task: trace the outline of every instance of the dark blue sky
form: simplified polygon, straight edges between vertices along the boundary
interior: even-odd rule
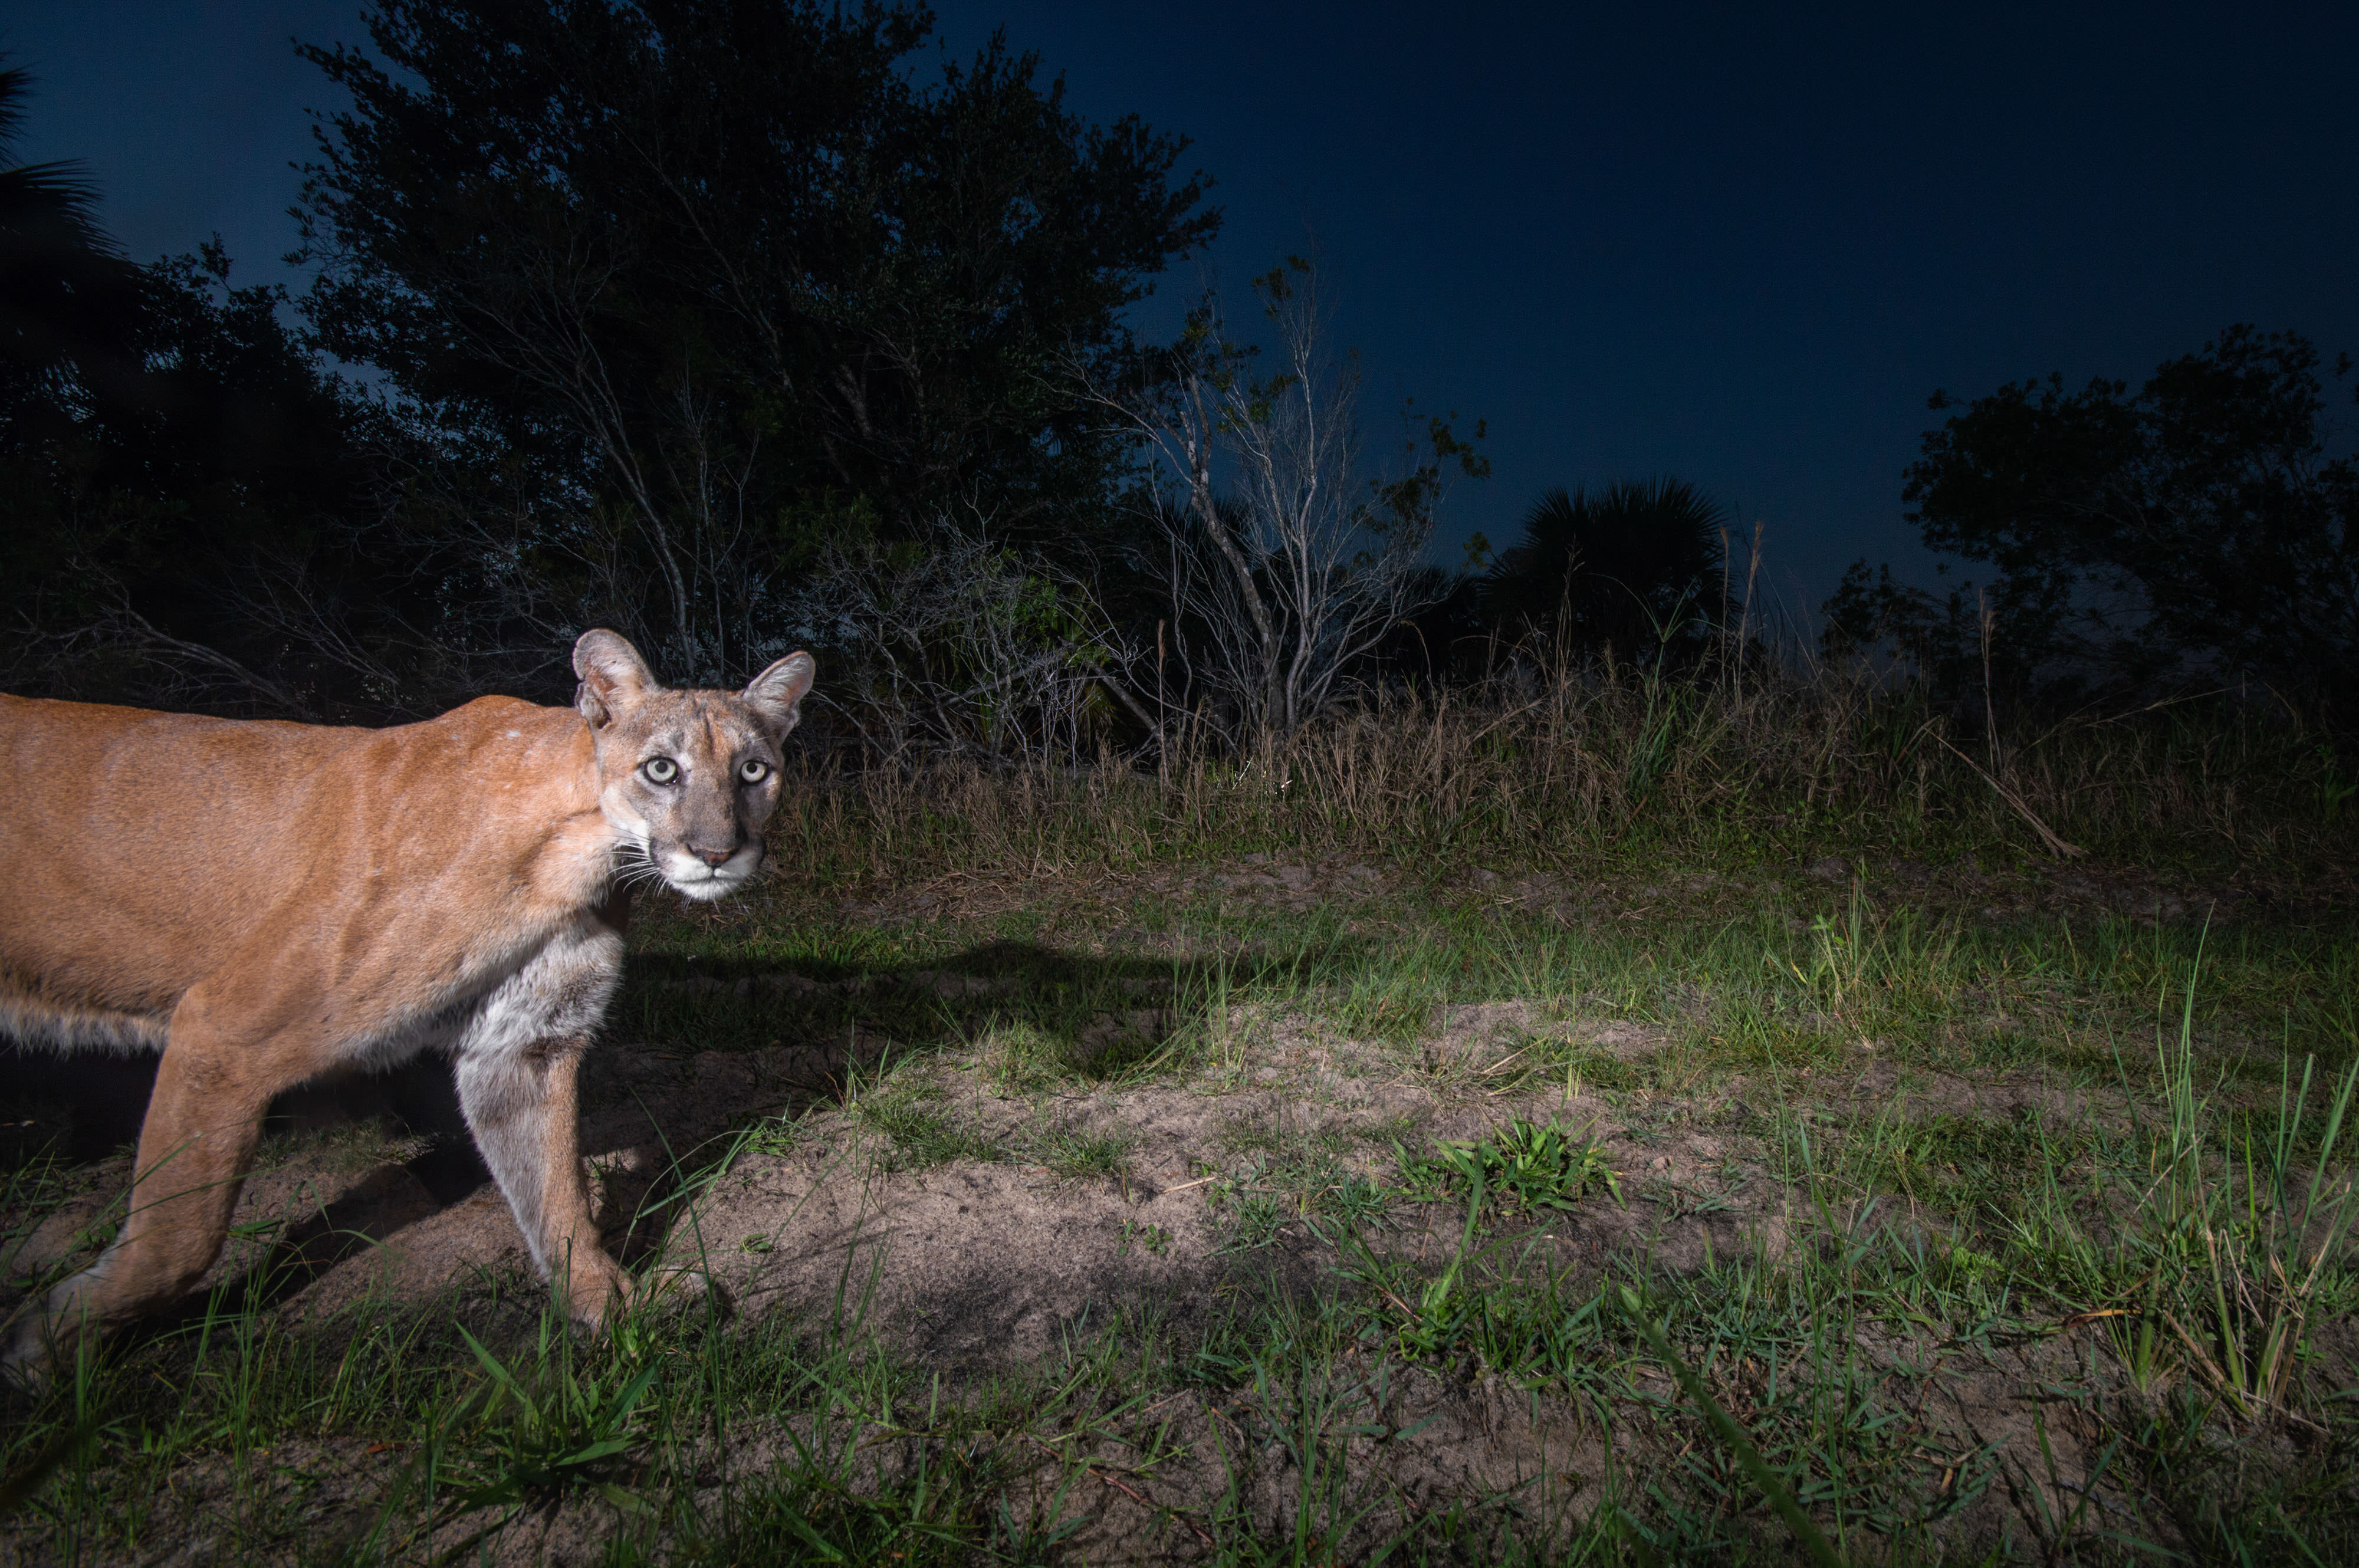
[[[945,47],[965,54],[996,25],[1067,75],[1074,106],[1096,119],[1130,112],[1195,139],[1188,159],[1214,174],[1229,224],[1211,263],[1233,285],[1314,242],[1332,279],[1339,338],[1363,352],[1376,420],[1404,395],[1488,420],[1494,479],[1452,495],[1453,532],[1477,527],[1502,541],[1541,488],[1666,472],[1691,479],[1766,526],[1774,579],[1790,607],[1810,607],[1857,555],[1927,570],[1898,499],[1934,387],[1969,395],[2048,370],[2137,378],[2235,320],[2309,332],[2327,352],[2359,347],[2359,129],[2348,95],[2359,61],[2359,6],[1877,7],[1842,16],[1813,8],[1057,4],[957,0],[939,7]],[[30,152],[83,158],[106,189],[108,219],[135,258],[187,249],[217,229],[247,276],[278,276],[310,107],[326,90],[286,40],[359,37],[354,4],[71,5],[19,0],[0,23],[0,45],[40,75]]]

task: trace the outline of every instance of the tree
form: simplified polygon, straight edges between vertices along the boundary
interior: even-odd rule
[[[20,163],[16,160],[33,82],[24,68],[0,68],[0,416],[16,440],[27,439],[31,426],[56,427],[77,399],[126,397],[138,370],[139,277],[96,220],[97,189],[73,162]]]
[[[1594,493],[1559,487],[1545,493],[1525,515],[1520,540],[1500,553],[1480,583],[1480,602],[1491,625],[1512,637],[1536,637],[1572,651],[1610,648],[1625,659],[1643,662],[1662,654],[1691,653],[1724,618],[1724,512],[1686,482],[1663,478],[1611,485]]]
[[[1214,702],[1234,739],[1291,733],[1321,713],[1385,636],[1435,593],[1437,581],[1424,561],[1449,466],[1473,478],[1488,474],[1487,463],[1441,419],[1429,419],[1423,449],[1409,441],[1399,469],[1377,474],[1368,463],[1356,410],[1358,367],[1326,345],[1313,266],[1298,257],[1254,281],[1280,367],[1266,377],[1253,373],[1259,348],[1231,340],[1217,295],[1209,292],[1190,313],[1180,341],[1147,362],[1143,380],[1099,398],[1128,419],[1160,463],[1167,486],[1149,505],[1182,660],[1199,691]]]
[[[2059,376],[2003,386],[1927,432],[1903,494],[1929,547],[1996,568],[1984,598],[2001,631],[1989,639],[2023,669],[2025,683],[2124,691],[2250,677],[2316,709],[2359,687],[2359,473],[2350,455],[2328,455],[2318,351],[2299,335],[2232,326],[2199,352],[2163,364],[2134,396],[2125,383],[2100,378],[2072,394]],[[1860,641],[1913,617],[1930,637],[1945,620],[1930,595],[1870,588],[1864,561],[1829,608],[1835,635]],[[1930,403],[1937,412],[1959,406],[1938,391]]]
[[[1001,38],[921,86],[906,65],[931,27],[929,12],[896,3],[839,7],[805,0],[534,0],[513,5],[381,0],[367,20],[376,57],[342,46],[306,51],[353,101],[325,125],[302,200],[307,255],[324,269],[306,310],[328,349],[378,371],[433,450],[404,477],[392,511],[415,550],[454,566],[438,636],[449,646],[510,658],[521,681],[592,619],[622,627],[683,678],[711,679],[768,656],[786,572],[860,538],[917,539],[942,515],[981,515],[1014,544],[1104,529],[1130,458],[1125,441],[1047,372],[1074,356],[1104,368],[1128,351],[1120,315],[1164,266],[1215,232],[1202,178],[1172,179],[1182,143],[1130,119],[1086,125]]]
[[[113,701],[288,713],[381,709],[352,686],[350,669],[325,669],[252,615],[252,602],[282,561],[317,556],[319,585],[357,574],[371,580],[351,596],[382,605],[389,588],[375,561],[332,559],[320,541],[339,535],[361,496],[371,414],[287,326],[283,289],[231,286],[229,259],[215,243],[198,253],[131,268],[101,377],[86,374],[84,355],[61,360],[27,388],[0,430],[0,597],[15,625],[5,656],[8,682],[17,689]]]
[[[327,669],[246,612],[275,561],[319,555],[319,579],[373,577],[354,596],[382,606],[387,586],[371,561],[332,561],[317,541],[338,531],[359,495],[363,443],[382,444],[366,408],[289,327],[283,289],[231,286],[229,259],[215,241],[194,254],[134,266],[96,223],[96,188],[71,163],[15,163],[30,82],[23,71],[0,71],[0,681],[15,691],[147,704],[285,713],[383,710],[352,689],[348,670]]]

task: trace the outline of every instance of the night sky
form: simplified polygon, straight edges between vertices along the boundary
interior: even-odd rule
[[[2359,346],[2359,129],[2348,95],[2359,55],[2359,7],[1880,7],[1838,20],[1754,8],[951,3],[939,7],[943,47],[963,56],[996,26],[1067,76],[1071,104],[1094,119],[1132,112],[1194,140],[1184,162],[1212,173],[1228,227],[1206,266],[1234,290],[1288,252],[1315,251],[1329,276],[1339,340],[1361,350],[1379,430],[1401,397],[1488,421],[1493,479],[1452,493],[1450,528],[1506,539],[1544,487],[1674,474],[1765,523],[1773,580],[1788,608],[1807,612],[1858,555],[1930,574],[1898,497],[1935,387],[1967,396],[2049,370],[2138,379],[2234,321],[2305,332],[2331,356]],[[105,189],[107,223],[141,261],[223,234],[245,280],[281,277],[310,108],[335,105],[288,40],[359,38],[354,4],[71,5],[17,0],[0,22],[0,46],[39,75],[27,152],[84,160]],[[1193,269],[1166,278],[1158,307],[1190,292]],[[2354,424],[2346,383],[2337,417],[2346,448]]]

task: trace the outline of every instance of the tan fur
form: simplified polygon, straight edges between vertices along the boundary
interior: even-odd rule
[[[762,826],[778,801],[780,748],[812,675],[808,654],[779,660],[741,693],[663,690],[621,637],[592,631],[575,648],[582,689],[571,711],[489,696],[427,723],[380,730],[240,722],[0,696],[0,1030],[68,1051],[158,1049],[164,1053],[142,1131],[127,1224],[95,1265],[57,1287],[19,1325],[5,1363],[27,1373],[82,1332],[110,1327],[179,1298],[217,1257],[271,1096],[333,1068],[389,1065],[428,1048],[451,1051],[468,1122],[542,1272],[563,1271],[574,1315],[593,1326],[626,1282],[592,1228],[576,1143],[575,1072],[619,976],[630,882],[659,879],[694,898],[721,897],[759,868]]]

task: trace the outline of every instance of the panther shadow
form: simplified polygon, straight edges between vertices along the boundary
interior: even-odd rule
[[[1178,959],[1095,954],[1023,942],[993,941],[929,962],[889,964],[798,962],[787,990],[776,962],[664,954],[636,955],[617,1010],[633,1019],[628,1048],[683,1059],[702,1051],[786,1048],[789,1075],[752,1105],[644,1098],[646,1144],[660,1157],[607,1178],[607,1198],[630,1221],[606,1237],[620,1259],[633,1266],[664,1251],[683,1198],[733,1160],[747,1127],[845,1103],[853,1083],[911,1054],[978,1040],[996,1025],[1026,1024],[1032,1068],[1080,1085],[1111,1083],[1153,1069],[1199,1037],[1207,1016],[1233,991],[1275,979],[1324,976],[1345,971],[1359,957],[1359,944],[1330,933],[1292,952],[1245,946]]]

